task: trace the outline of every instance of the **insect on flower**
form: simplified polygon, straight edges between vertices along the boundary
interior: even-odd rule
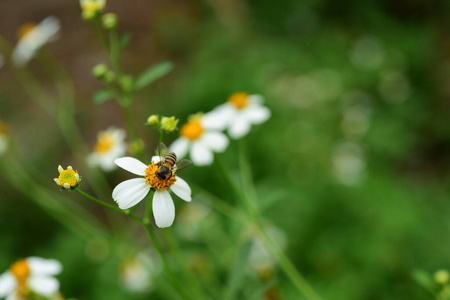
[[[161,228],[172,226],[175,216],[175,207],[171,196],[168,190],[169,189],[182,199],[188,202],[191,202],[191,189],[187,183],[176,174],[177,171],[185,168],[192,163],[187,160],[183,160],[176,164],[176,157],[175,153],[167,153],[167,148],[162,142],[158,147],[158,155],[152,157],[152,163],[147,165],[132,157],[125,157],[119,158],[114,161],[116,165],[134,174],[142,176],[145,178],[136,178],[124,181],[115,187],[111,196],[121,209],[129,209],[144,199],[151,189],[155,190],[152,202],[153,213],[155,218],[156,225]]]

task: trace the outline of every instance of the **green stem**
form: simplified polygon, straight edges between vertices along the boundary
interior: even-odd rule
[[[123,210],[117,207],[107,203],[92,196],[84,192],[78,188],[75,189],[75,190],[85,197],[103,206],[118,212],[120,212],[131,217],[134,220],[140,223],[144,224],[144,221],[140,218],[138,217],[128,210]]]

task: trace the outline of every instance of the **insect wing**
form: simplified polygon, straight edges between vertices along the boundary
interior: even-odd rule
[[[177,171],[182,169],[186,168],[192,164],[192,162],[191,161],[186,159],[182,159],[179,163],[176,164],[176,169]]]
[[[158,151],[157,149],[158,154],[160,157],[161,164],[162,163],[164,163],[165,158],[168,152],[168,150],[165,144],[161,142],[158,146]]]

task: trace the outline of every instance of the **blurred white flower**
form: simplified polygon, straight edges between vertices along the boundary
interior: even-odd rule
[[[28,23],[23,25],[18,32],[18,42],[12,53],[12,59],[14,64],[18,66],[24,66],[30,61],[38,50],[47,43],[57,38],[58,33],[60,29],[60,23],[59,19],[53,16],[45,18],[40,24]]]
[[[374,69],[380,67],[384,60],[385,56],[385,51],[381,44],[375,37],[369,36],[363,36],[356,41],[350,54],[351,59],[354,65],[362,69]]]
[[[363,152],[360,146],[353,142],[343,142],[336,147],[334,151],[332,159],[333,167],[333,172],[335,176],[338,181],[345,185],[355,185],[359,183],[364,179],[365,175],[365,170],[366,164],[364,158]]]
[[[106,130],[99,132],[97,138],[97,142],[94,148],[94,152],[87,157],[87,161],[90,166],[99,166],[102,170],[106,171],[110,171],[116,168],[114,161],[115,159],[125,155],[127,147],[125,140],[126,132],[122,129],[118,129],[111,127]]]
[[[9,270],[0,275],[0,298],[5,298],[8,300],[14,300],[27,299],[30,292],[46,297],[50,297],[59,291],[59,281],[53,277],[61,272],[62,268],[61,264],[57,260],[51,259],[45,259],[37,257],[27,257],[29,258],[19,260],[12,264]]]
[[[145,177],[127,180],[116,186],[113,191],[112,197],[121,209],[127,209],[132,207],[144,199],[152,187],[156,190],[153,197],[152,205],[154,218],[157,226],[163,228],[171,226],[175,217],[175,207],[171,196],[168,191],[169,187],[178,197],[188,202],[191,202],[191,189],[187,183],[173,172],[169,178],[165,179],[161,179],[155,174],[159,169],[158,163],[160,160],[160,156],[153,156],[151,164],[147,166],[137,159],[130,157],[119,158],[114,161],[118,166],[134,174]]]
[[[136,255],[132,257],[126,259],[121,263],[119,273],[119,277],[121,281],[125,288],[131,292],[136,293],[147,292],[153,288],[153,283],[154,277],[160,273],[161,269],[156,260],[151,257],[151,255],[143,252],[141,252]]]
[[[383,75],[379,84],[378,87],[379,92],[384,99],[388,102],[395,102],[397,103],[406,101],[410,95],[411,91],[410,84],[407,77],[403,74],[397,71],[392,71],[394,72],[389,72]]]
[[[251,271],[256,273],[260,279],[265,280],[269,279],[274,273],[276,268],[277,263],[267,248],[267,246],[264,241],[259,238],[255,233],[250,233],[251,237],[251,246],[249,255],[248,260],[248,266]],[[278,228],[272,225],[266,227],[266,231],[267,233],[277,245],[280,249],[284,250],[287,246],[287,239],[285,233]]]
[[[190,117],[188,122],[183,125],[180,130],[180,138],[174,141],[170,147],[170,150],[176,153],[180,158],[185,156],[189,151],[190,157],[195,165],[199,166],[203,166],[212,164],[214,157],[212,152],[223,152],[228,147],[229,141],[226,135],[214,128],[214,119],[209,118],[208,114],[204,115],[200,113]]]
[[[8,139],[6,124],[1,121],[0,122],[0,156],[2,156],[7,151],[9,142]]]
[[[246,93],[241,92],[231,95],[227,102],[217,107],[211,112],[204,116],[204,121],[207,126],[211,128],[215,128],[219,130],[228,129],[228,133],[232,139],[238,139],[246,135],[250,131],[251,125],[260,124],[268,120],[271,115],[271,111],[262,105],[264,99],[259,95],[250,95]]]
[[[211,210],[209,206],[196,202],[182,207],[180,212],[179,212],[177,225],[176,229],[180,235],[188,239],[195,240],[198,236],[198,234],[202,227],[203,220],[207,217]]]

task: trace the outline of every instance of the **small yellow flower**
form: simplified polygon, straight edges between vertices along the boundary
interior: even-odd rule
[[[163,117],[161,120],[161,128],[165,131],[169,133],[174,131],[177,127],[179,120],[173,116],[171,117]]]
[[[80,180],[81,182],[81,178],[76,170],[75,172],[71,166],[67,166],[67,170],[64,170],[60,165],[58,168],[59,173],[60,173],[58,178],[54,178],[55,183],[59,186],[67,190],[72,190],[78,187]]]
[[[82,9],[82,17],[87,20],[91,20],[92,19],[96,16],[104,9],[106,2],[106,0],[80,0],[80,4]]]
[[[159,116],[157,115],[152,115],[148,117],[147,122],[148,125],[157,125],[159,122]]]

